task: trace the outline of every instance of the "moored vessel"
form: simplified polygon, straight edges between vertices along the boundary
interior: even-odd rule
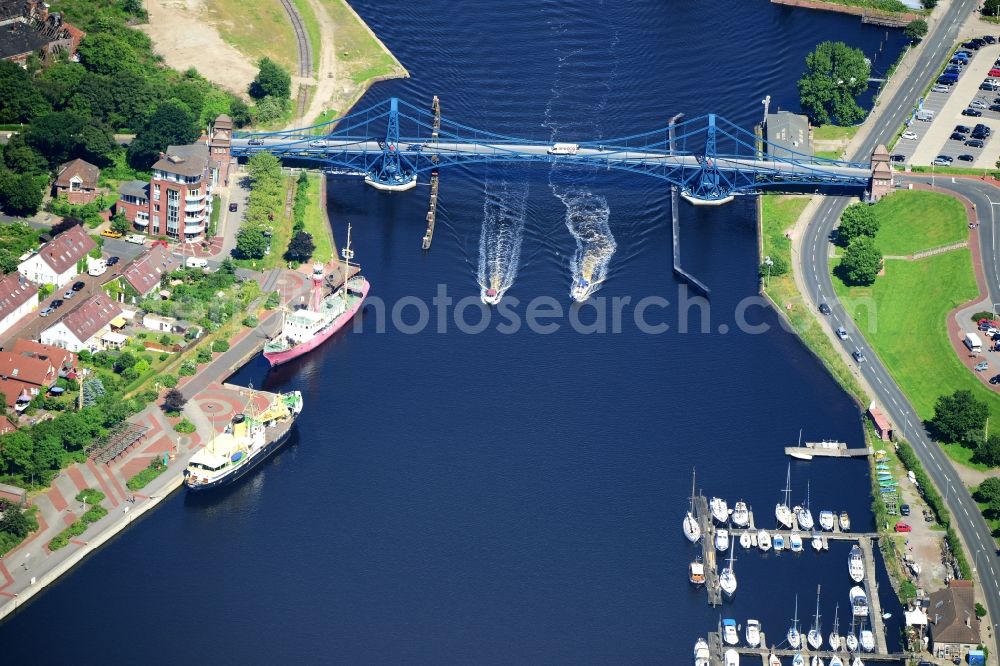
[[[775,515],[779,525],[789,529],[792,528],[794,516],[789,506],[789,499],[791,491],[790,486],[790,463],[786,473],[786,486],[783,492],[783,501],[778,503],[775,510]]]
[[[792,552],[801,552],[803,549],[803,543],[801,537],[797,531],[792,531],[789,537],[789,547]]]
[[[810,647],[814,650],[818,650],[822,645],[822,637],[820,621],[819,603],[820,599],[820,586],[817,586],[817,593],[816,610],[813,624],[807,634],[807,641]]]
[[[701,537],[701,530],[698,521],[694,515],[695,483],[695,472],[693,469],[692,474],[692,489],[689,508],[685,516],[683,523],[683,527],[686,538],[693,543],[697,542]]]
[[[789,646],[793,649],[799,649],[801,645],[801,636],[798,628],[797,605],[797,594],[795,600],[795,612],[792,625],[790,627],[786,635]]]
[[[730,538],[728,530],[724,528],[720,528],[716,530],[715,541],[715,546],[718,551],[723,552],[729,548],[730,544]]]
[[[726,651],[725,656],[725,666],[739,666],[740,662],[739,652],[731,648]]]
[[[735,504],[733,512],[730,519],[735,527],[745,528],[749,526],[749,512],[747,504],[741,500]]]
[[[689,564],[689,581],[695,585],[701,585],[705,583],[705,578],[704,565],[700,554],[696,559]]]
[[[729,512],[727,503],[724,499],[716,497],[712,497],[710,501],[710,510],[714,519],[721,524],[725,524],[729,518]]]
[[[828,638],[828,640],[831,650],[836,651],[841,650],[841,638],[839,634],[839,602],[835,608],[835,619],[833,625],[833,629]],[[832,666],[833,662],[831,659],[831,666]]]
[[[850,531],[851,526],[851,522],[847,511],[842,511],[839,515],[839,525],[841,531]]]
[[[755,648],[760,645],[760,622],[755,619],[748,619],[747,622],[745,631],[747,644],[751,647]]]
[[[864,579],[864,564],[862,552],[857,544],[853,545],[849,554],[849,560],[848,564],[850,577],[854,582],[859,583]]]
[[[724,642],[728,645],[738,645],[739,640],[736,623],[735,619],[725,618],[722,625],[723,630],[722,635]]]
[[[853,586],[849,592],[849,596],[852,607],[852,612],[854,617],[867,617],[869,612],[867,596],[863,588],[859,586]]]
[[[695,666],[710,666],[710,651],[707,643],[703,638],[699,638],[696,642],[694,649],[694,662]]]
[[[835,517],[833,512],[828,510],[824,510],[819,513],[819,524],[821,529],[825,531],[833,531],[835,524]]]
[[[737,581],[734,570],[734,561],[733,550],[734,542],[730,547],[730,556],[728,562],[728,566],[724,568],[720,574],[719,580],[722,591],[727,597],[733,597],[737,588]]]
[[[757,538],[758,546],[761,551],[766,552],[771,549],[771,538],[769,533],[766,530],[762,529],[758,531]]]

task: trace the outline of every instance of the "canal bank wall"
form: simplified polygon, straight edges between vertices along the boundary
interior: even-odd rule
[[[927,18],[923,15],[916,13],[903,13],[885,12],[863,7],[852,6],[820,0],[771,0],[772,4],[777,4],[801,8],[841,13],[859,16],[863,22],[890,27],[904,27],[913,20]]]

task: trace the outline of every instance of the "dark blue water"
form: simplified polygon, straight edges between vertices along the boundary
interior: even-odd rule
[[[442,173],[441,216],[431,253],[420,252],[427,189],[391,197],[348,179],[331,179],[330,210],[338,242],[352,223],[357,256],[374,286],[362,333],[344,334],[303,360],[269,373],[258,358],[232,380],[272,389],[303,389],[307,405],[292,443],[271,463],[233,490],[198,499],[178,493],[0,627],[0,644],[9,663],[237,662],[387,663],[690,663],[692,643],[726,616],[759,618],[772,643],[787,631],[797,593],[805,626],[821,583],[825,634],[837,603],[847,605],[846,546],[796,557],[738,553],[739,592],[735,603],[713,611],[685,579],[693,551],[680,532],[694,466],[704,493],[749,501],[768,526],[785,479],[784,447],[799,436],[861,442],[858,410],[803,347],[763,307],[750,306],[746,318],[772,330],[756,336],[737,331],[736,306],[755,293],[757,252],[750,200],[709,211],[682,207],[684,265],[712,287],[709,330],[679,333],[678,286],[671,275],[668,196],[662,182],[614,173],[552,173],[548,167],[507,170],[482,166]],[[353,3],[414,76],[408,80],[377,85],[360,104],[396,95],[422,105],[438,93],[447,117],[476,127],[533,138],[596,139],[662,127],[671,115],[714,111],[747,128],[760,117],[762,96],[772,95],[772,108],[796,108],[795,86],[806,52],[823,39],[845,38],[875,58],[887,35],[850,17],[777,8],[763,0],[598,2],[579,0],[525,4],[397,0]],[[549,295],[566,311],[555,333],[501,332],[495,319],[479,334],[464,334],[446,317],[446,333],[378,331],[378,299],[390,310],[406,296],[429,303],[442,284],[453,298],[478,300],[477,270],[485,181],[527,183],[525,228],[518,279],[508,293],[522,319],[530,299]],[[660,296],[672,305],[648,309],[648,320],[670,324],[666,334],[642,334],[627,307],[619,333],[580,334],[570,329],[568,262],[575,249],[556,190],[575,180],[606,201],[618,247],[597,302]],[[871,522],[865,462],[840,460],[792,464],[794,499],[804,499],[808,480],[813,508],[847,509],[860,530]],[[875,66],[895,59],[901,39],[891,35]],[[593,305],[574,311],[585,324],[597,316]],[[470,306],[465,318],[474,324],[481,311]],[[403,311],[406,323],[417,319],[416,307]]]

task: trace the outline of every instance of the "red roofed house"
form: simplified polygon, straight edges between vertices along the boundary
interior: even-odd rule
[[[891,423],[883,412],[872,402],[868,410],[868,416],[872,421],[877,433],[881,440],[886,441],[891,441],[894,436],[894,431]]]
[[[39,249],[37,253],[19,264],[18,271],[29,280],[38,284],[52,284],[60,289],[79,274],[77,263],[86,257],[90,251],[96,247],[96,243],[91,239],[80,225],[76,225],[58,235]]]
[[[37,308],[38,302],[38,287],[28,281],[19,273],[11,273],[0,279],[0,335],[5,332],[22,317]]]
[[[78,371],[78,359],[75,353],[58,347],[42,344],[33,340],[19,338],[14,341],[11,351],[22,356],[40,358],[49,362],[57,369],[60,377],[75,379]]]
[[[6,416],[0,415],[0,436],[13,432],[17,429],[14,426]]]
[[[97,198],[97,187],[100,174],[100,168],[82,159],[75,159],[62,165],[59,170],[54,186],[56,196],[65,196],[69,204],[86,204]]]
[[[110,322],[123,314],[119,304],[103,293],[99,292],[90,297],[74,310],[60,319],[57,323],[42,332],[40,338],[41,343],[77,352],[86,349],[97,352],[102,346],[101,337],[110,331]]]
[[[11,351],[0,352],[0,393],[4,394],[7,407],[23,411],[34,397],[46,391],[54,385],[61,376],[69,376],[76,371],[76,355],[71,353],[29,341],[18,340]]]
[[[158,245],[151,248],[149,252],[137,258],[126,267],[119,276],[104,285],[105,291],[112,297],[122,303],[136,304],[141,300],[154,294],[160,287],[162,277],[169,274],[181,267],[181,261],[163,247]]]

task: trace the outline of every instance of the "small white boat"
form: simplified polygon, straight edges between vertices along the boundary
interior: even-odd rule
[[[726,651],[725,656],[725,666],[739,666],[740,660],[739,653],[734,649],[731,648]]]
[[[851,527],[851,523],[849,515],[846,511],[842,511],[839,515],[839,525],[841,531],[849,531]]]
[[[884,619],[888,619],[892,617],[892,613],[887,611],[882,613],[882,618]]]
[[[692,491],[690,499],[690,505],[683,522],[684,533],[687,539],[692,543],[697,542],[701,537],[701,530],[698,522],[694,515],[695,483],[695,474],[693,469],[692,478]]]
[[[833,531],[835,522],[835,517],[833,512],[828,510],[822,510],[819,515],[819,523],[822,530],[827,531]]]
[[[843,662],[839,656],[834,655],[830,659],[829,666],[844,666]]]
[[[729,549],[730,541],[728,529],[721,528],[716,530],[715,543],[715,548],[721,552]]]
[[[875,650],[875,644],[872,630],[862,629],[860,633],[860,645],[863,651],[872,652]]]
[[[841,638],[839,634],[839,602],[835,608],[835,618],[833,626],[833,629],[828,638],[829,645],[832,651],[839,651],[841,648]],[[833,660],[831,660],[831,666],[833,666]]]
[[[853,617],[852,618],[850,631],[845,638],[845,642],[847,649],[851,652],[855,652],[858,650],[859,646],[858,640],[855,631],[855,621]]]
[[[864,666],[864,664],[860,657],[855,656],[852,662],[851,661],[851,666]]]
[[[694,649],[694,662],[695,666],[710,666],[711,654],[707,643],[703,638],[699,638],[696,643]]]
[[[859,583],[863,581],[865,573],[863,557],[862,551],[858,545],[853,545],[849,554],[849,573],[850,577],[854,582]]]
[[[733,525],[737,527],[744,528],[749,527],[749,512],[747,504],[744,501],[740,500],[735,505],[731,518]]]
[[[793,649],[798,649],[801,645],[801,635],[798,628],[797,607],[797,596],[796,594],[795,607],[795,613],[793,623],[788,630],[786,637],[790,647]]]
[[[689,579],[690,583],[697,586],[704,584],[706,579],[702,557],[698,555],[695,560],[689,564]]]
[[[824,666],[824,662],[823,661],[819,656],[815,655],[813,655],[810,662],[811,666]]]
[[[816,612],[814,618],[814,622],[807,634],[807,642],[813,650],[819,650],[822,646],[823,641],[821,631],[819,605],[820,599],[820,586],[817,586],[817,591]]]
[[[758,546],[761,551],[766,552],[771,549],[771,538],[769,534],[766,530],[760,529],[757,535]]]
[[[760,644],[760,621],[753,619],[748,619],[745,630],[745,635],[747,643],[750,647],[757,648]]]
[[[790,550],[793,552],[801,552],[803,549],[803,543],[801,538],[797,531],[793,531],[790,536]]]
[[[852,606],[852,612],[854,617],[868,617],[869,611],[867,596],[863,588],[859,586],[853,586],[849,592],[849,596]]]
[[[792,662],[793,666],[805,666],[805,662],[804,657],[800,654],[795,654]]]
[[[775,534],[773,538],[773,548],[776,552],[783,551],[785,544],[783,535],[779,534]]]
[[[750,549],[752,546],[752,540],[749,531],[744,531],[740,537],[740,542],[741,546],[745,549]]]
[[[810,494],[808,481],[807,483],[807,499],[804,506],[798,506],[793,509],[798,523],[799,529],[806,531],[812,530],[814,526],[814,521],[810,509],[810,500],[809,498]]]
[[[814,533],[812,537],[811,544],[814,550],[818,552],[823,549],[823,545],[822,536],[818,533]]]
[[[723,620],[722,627],[723,625],[723,640],[728,645],[736,645],[739,643],[739,639],[736,622],[734,619],[728,618]]]
[[[710,501],[710,510],[713,517],[716,521],[723,524],[727,522],[729,517],[729,512],[727,504],[725,500],[717,497],[712,497]]]
[[[773,652],[769,654],[768,661],[768,666],[782,666],[780,658],[777,657]]]
[[[728,597],[733,597],[737,588],[737,581],[734,570],[734,563],[733,550],[734,542],[730,547],[730,555],[727,567],[723,568],[719,578],[721,588],[724,594]]]

